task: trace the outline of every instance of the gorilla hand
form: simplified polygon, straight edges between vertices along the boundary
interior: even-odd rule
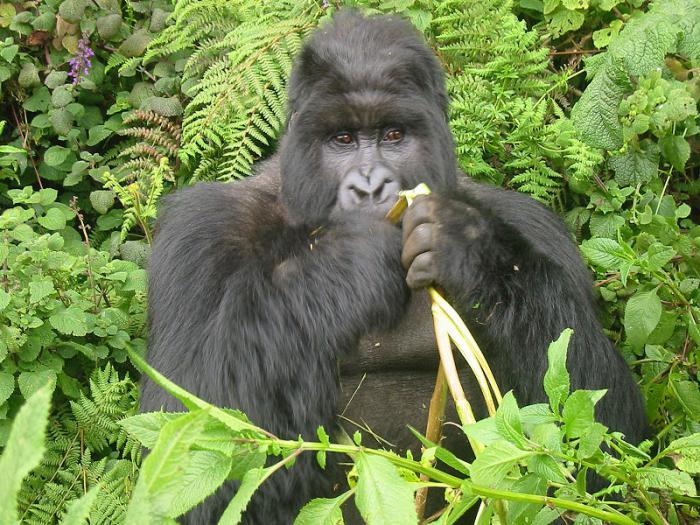
[[[484,238],[489,229],[485,218],[480,211],[466,203],[432,194],[418,196],[405,213],[403,220],[403,238],[402,263],[407,272],[406,281],[410,288],[417,289],[436,284],[450,289],[453,284],[464,283],[465,269],[476,263],[477,254],[482,253],[483,247],[474,244]],[[448,248],[451,243],[457,243],[458,250]]]

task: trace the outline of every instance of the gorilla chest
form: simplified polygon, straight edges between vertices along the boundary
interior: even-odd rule
[[[424,429],[439,362],[439,357],[436,348],[429,300],[426,292],[422,291],[413,294],[403,318],[394,328],[383,332],[370,334],[361,339],[356,351],[340,363],[341,389],[340,402],[338,407],[340,424],[351,436],[355,430],[363,430],[366,437],[372,440],[380,436],[402,450],[417,443],[405,426],[409,424],[420,430]],[[379,441],[381,446],[387,446],[386,442]],[[371,444],[366,438],[363,443]]]

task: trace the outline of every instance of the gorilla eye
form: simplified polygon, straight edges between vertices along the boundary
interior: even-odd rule
[[[402,139],[404,135],[402,131],[397,129],[393,129],[388,131],[385,135],[383,139],[384,141],[393,142],[398,141]]]
[[[352,144],[354,141],[352,134],[345,132],[340,132],[333,136],[333,141],[337,143],[337,144],[346,145]]]

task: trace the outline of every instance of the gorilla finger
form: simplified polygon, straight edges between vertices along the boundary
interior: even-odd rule
[[[435,271],[435,267],[433,263],[433,252],[424,252],[416,257],[413,262],[407,273],[406,282],[411,289],[415,289],[424,288],[434,283],[436,279]]]
[[[403,265],[405,269],[409,268],[414,260],[419,254],[430,251],[433,246],[433,225],[429,223],[423,223],[415,227],[406,240],[403,247],[401,259]]]
[[[428,196],[418,196],[413,203],[406,211],[404,216],[402,228],[403,230],[403,239],[404,243],[411,232],[420,224],[434,222],[434,200]]]

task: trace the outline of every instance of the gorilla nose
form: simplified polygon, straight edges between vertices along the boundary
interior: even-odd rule
[[[360,208],[388,208],[393,204],[399,190],[401,189],[399,183],[393,178],[388,170],[382,169],[371,170],[368,176],[364,176],[358,171],[354,170],[347,175],[342,184],[340,195],[341,203],[345,209]]]

